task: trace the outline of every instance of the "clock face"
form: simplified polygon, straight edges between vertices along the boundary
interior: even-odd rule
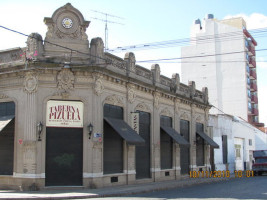
[[[68,29],[72,27],[73,23],[71,19],[69,18],[64,18],[62,21],[62,23],[63,27]]]

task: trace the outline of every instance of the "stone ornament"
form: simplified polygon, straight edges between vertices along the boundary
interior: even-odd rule
[[[196,122],[200,123],[204,123],[204,116],[199,114],[197,115],[196,116]]]
[[[104,102],[104,104],[109,104],[117,106],[124,107],[123,101],[116,95],[112,95],[107,97],[106,98]]]
[[[72,71],[69,70],[71,69],[62,69],[57,76],[58,88],[61,89],[65,90],[66,91],[74,88],[74,79],[75,79],[74,75]]]
[[[0,94],[0,99],[4,99],[9,98],[8,96],[4,94]]]
[[[134,89],[136,87],[132,84],[128,84],[127,86],[128,90],[127,94],[127,98],[130,103],[133,103],[134,102],[136,97],[136,93]]]
[[[36,75],[32,72],[27,72],[24,80],[24,91],[28,93],[35,93],[37,91],[38,85],[38,79]]]
[[[160,93],[158,92],[154,92],[153,97],[154,95],[154,105],[156,109],[159,109],[159,105]]]
[[[164,108],[161,112],[160,115],[171,117],[173,117],[172,113],[171,112],[168,108]]]
[[[135,108],[135,110],[137,110],[150,113],[151,111],[151,110],[147,104],[143,103],[139,103]]]
[[[190,113],[185,111],[182,111],[180,115],[180,119],[181,119],[185,120],[190,121]]]
[[[102,82],[101,79],[97,79],[95,82],[94,89],[96,95],[98,96],[103,93],[104,87]]]

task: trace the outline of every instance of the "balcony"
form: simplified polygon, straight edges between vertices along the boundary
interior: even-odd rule
[[[251,91],[257,91],[257,84],[252,82],[251,81],[250,86]]]
[[[251,55],[249,58],[249,64],[251,68],[255,68],[256,66],[256,62],[254,58],[253,59]]]
[[[251,111],[252,115],[257,115],[258,117],[258,109],[256,108],[252,108],[252,113]]]
[[[257,47],[257,42],[255,40],[247,30],[247,28],[246,30],[244,27],[243,32],[247,38],[250,38],[255,47],[256,45]]]
[[[251,70],[250,73],[250,78],[253,79],[257,79],[256,72],[253,70]]]
[[[254,103],[258,103],[258,97],[254,95],[252,95],[251,98],[251,102]]]
[[[250,44],[248,47],[248,50],[250,54],[251,55],[255,56],[255,47]]]

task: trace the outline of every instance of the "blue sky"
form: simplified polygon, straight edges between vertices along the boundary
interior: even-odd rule
[[[96,37],[102,37],[104,41],[104,23],[100,21],[92,19],[92,17],[103,18],[104,16],[91,11],[95,10],[118,16],[122,18],[108,18],[108,20],[119,22],[125,25],[112,24],[108,24],[109,34],[109,40],[108,44],[109,48],[154,42],[172,40],[186,38],[190,37],[190,29],[195,19],[204,19],[207,14],[214,14],[214,17],[220,20],[228,16],[234,16],[242,14],[247,20],[248,29],[260,28],[267,27],[267,0],[261,0],[185,0],[137,0],[133,1],[127,0],[55,0],[37,1],[26,0],[22,1],[10,0],[8,1],[0,1],[0,25],[14,29],[27,34],[34,32],[40,33],[44,39],[46,31],[46,27],[43,21],[44,17],[51,17],[55,10],[69,2],[83,14],[85,19],[91,22],[87,32],[89,39]],[[267,124],[267,104],[266,106],[267,96],[267,62],[257,62],[258,77],[259,99],[260,120]],[[137,61],[164,58],[169,58],[180,57],[180,47],[174,47],[152,50],[132,51],[135,53]],[[25,46],[26,37],[25,37],[0,29],[0,50],[9,48]],[[180,72],[180,63],[169,64],[165,63],[160,63],[162,74],[169,77],[173,73]],[[267,35],[260,38],[255,38],[258,43],[257,49],[267,49]],[[267,51],[257,52],[257,61],[267,60]],[[143,66],[149,68],[154,63],[142,63]],[[123,57],[125,52],[116,55]]]

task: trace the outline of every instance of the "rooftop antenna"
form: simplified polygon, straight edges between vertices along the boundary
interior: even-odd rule
[[[90,10],[93,12],[98,13],[105,16],[105,18],[98,18],[92,17],[92,19],[95,19],[100,21],[105,22],[105,51],[108,50],[108,28],[107,24],[110,23],[118,24],[123,25],[124,25],[124,24],[114,21],[112,21],[108,20],[108,17],[111,17],[120,19],[124,19],[124,18],[117,16],[102,12],[95,10]]]

